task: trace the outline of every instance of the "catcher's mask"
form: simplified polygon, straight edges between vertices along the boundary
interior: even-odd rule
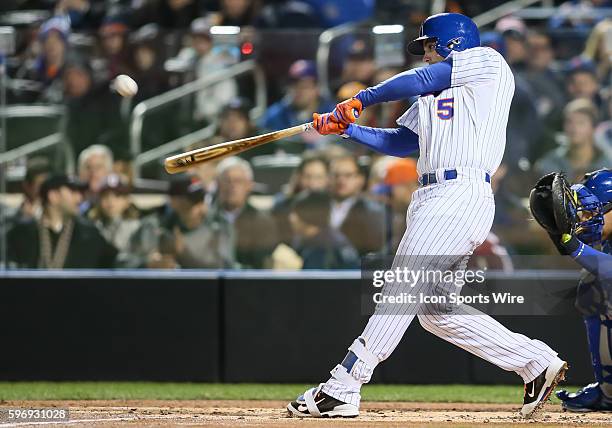
[[[575,196],[576,215],[577,221],[575,231],[576,235],[585,243],[591,245],[598,245],[601,241],[604,222],[604,218],[603,205],[595,195],[586,187],[582,184],[577,184],[570,186]]]

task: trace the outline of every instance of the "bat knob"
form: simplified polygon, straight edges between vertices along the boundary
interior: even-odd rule
[[[359,117],[359,113],[357,109],[353,109],[353,114],[356,119]]]

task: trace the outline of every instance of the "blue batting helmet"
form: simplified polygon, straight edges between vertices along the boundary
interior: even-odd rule
[[[601,169],[596,171],[586,174],[583,183],[585,187],[586,187],[596,196],[603,206],[603,212],[606,213],[612,209],[612,169]]]
[[[453,13],[440,13],[429,17],[422,23],[419,36],[408,45],[409,52],[416,55],[424,55],[423,41],[430,39],[436,39],[436,52],[441,56],[445,58],[449,55],[451,51],[462,51],[471,48],[480,46],[480,40],[479,31],[475,23],[469,18],[461,14]]]

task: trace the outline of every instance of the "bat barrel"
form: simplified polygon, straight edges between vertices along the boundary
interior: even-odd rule
[[[165,170],[170,174],[175,174],[187,171],[195,161],[194,156],[183,154],[179,154],[165,159],[164,164]]]
[[[261,145],[284,138],[290,137],[306,131],[311,128],[311,123],[307,123],[282,130],[234,141],[227,142],[194,150],[169,157],[165,159],[164,164],[165,170],[170,174],[174,174],[184,172],[198,164],[232,154],[237,154]]]

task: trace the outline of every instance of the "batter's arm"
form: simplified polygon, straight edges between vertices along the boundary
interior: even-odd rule
[[[405,157],[419,149],[418,140],[418,135],[406,127],[401,126],[397,128],[374,128],[351,124],[345,132],[345,136],[358,143],[364,145],[377,152],[392,156],[401,157]]]
[[[562,244],[567,250],[570,256],[584,268],[601,279],[606,280],[612,280],[612,255],[601,252],[587,245],[574,236],[568,234],[564,234],[561,240]]]
[[[407,99],[413,96],[426,94],[443,90],[451,87],[452,56],[443,61],[429,66],[417,68],[403,72],[373,87],[368,88],[359,92],[355,97],[361,101],[363,108],[379,103]]]

